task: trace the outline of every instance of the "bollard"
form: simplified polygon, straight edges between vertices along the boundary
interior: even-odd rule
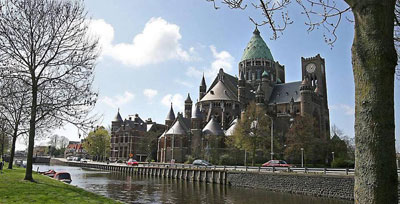
[[[345,173],[346,171],[346,175],[348,175],[349,171],[349,169],[347,167]]]
[[[272,171],[274,174],[275,170],[275,166],[272,167]]]
[[[327,174],[327,170],[328,169],[324,168],[324,174]]]

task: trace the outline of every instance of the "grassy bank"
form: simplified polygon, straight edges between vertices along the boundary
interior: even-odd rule
[[[111,199],[86,191],[77,187],[72,186],[39,174],[34,173],[33,177],[36,183],[23,180],[25,173],[25,169],[21,168],[16,168],[12,170],[6,169],[0,175],[0,203],[66,203],[71,203],[75,204],[84,203],[120,203]]]

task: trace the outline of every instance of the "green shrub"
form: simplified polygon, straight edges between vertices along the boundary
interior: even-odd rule
[[[184,163],[187,164],[192,164],[195,159],[192,155],[186,155],[186,159]]]
[[[336,158],[332,161],[331,166],[333,168],[354,168],[354,161],[350,160],[346,160],[342,158]]]

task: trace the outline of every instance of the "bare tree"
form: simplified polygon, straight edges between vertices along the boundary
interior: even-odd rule
[[[307,19],[306,23],[309,31],[319,28],[323,28],[326,42],[331,45],[336,41],[336,29],[345,18],[354,23],[354,39],[352,47],[352,61],[355,84],[355,140],[356,144],[355,157],[355,186],[354,191],[355,203],[397,203],[397,178],[395,146],[394,103],[394,88],[395,70],[397,62],[397,55],[394,44],[395,6],[397,0],[343,0],[338,2],[331,0],[296,0],[295,4],[299,5]],[[260,23],[254,22],[260,25],[268,25],[271,29],[275,39],[289,24],[293,23],[288,14],[290,0],[219,0],[206,0],[214,3],[214,7],[218,8],[218,1],[232,8],[246,9],[247,3],[258,2],[253,4],[266,17]],[[275,15],[279,11],[282,15]]]
[[[29,141],[26,173],[25,180],[33,181],[32,174],[32,160],[34,143],[38,125],[43,125],[49,121],[60,126],[68,122],[73,124],[80,128],[89,127],[95,118],[89,116],[89,113],[93,108],[97,99],[97,93],[92,91],[92,86],[95,61],[98,55],[97,39],[92,39],[88,34],[88,28],[85,10],[82,1],[58,0],[5,0],[0,2],[0,61],[9,65],[7,69],[1,69],[2,77],[14,78],[20,80],[29,87],[30,98]]]
[[[29,96],[30,96],[28,87],[22,85],[20,80],[15,80],[10,78],[8,79],[0,79],[0,115],[3,119],[4,123],[10,131],[8,133],[12,138],[11,148],[10,155],[10,159],[8,169],[12,169],[14,158],[16,143],[18,137],[23,134],[26,134],[28,130],[29,106]]]

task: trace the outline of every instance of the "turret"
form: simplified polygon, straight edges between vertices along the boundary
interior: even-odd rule
[[[256,104],[257,106],[261,106],[264,105],[264,93],[261,87],[261,84],[260,84],[257,89],[256,92],[255,101],[256,99]]]
[[[199,100],[200,100],[205,96],[207,87],[206,84],[204,76],[204,73],[202,79],[199,89]]]
[[[171,127],[172,124],[175,119],[175,116],[172,104],[171,102],[171,106],[169,111],[165,120],[165,124],[167,127],[167,129]]]
[[[118,110],[117,114],[112,121],[112,131],[114,131],[122,125],[123,121],[123,120],[119,112],[119,107]]]
[[[192,114],[192,101],[190,97],[190,96],[189,92],[188,95],[185,101],[185,118],[190,118]]]
[[[240,71],[239,75],[238,86],[238,101],[244,105],[246,104],[246,83],[245,85],[246,81],[245,80],[243,71]]]
[[[300,87],[300,99],[301,111],[301,115],[303,116],[306,114],[312,114],[312,109],[311,111],[312,105],[312,87],[308,78],[309,77],[305,77]]]

